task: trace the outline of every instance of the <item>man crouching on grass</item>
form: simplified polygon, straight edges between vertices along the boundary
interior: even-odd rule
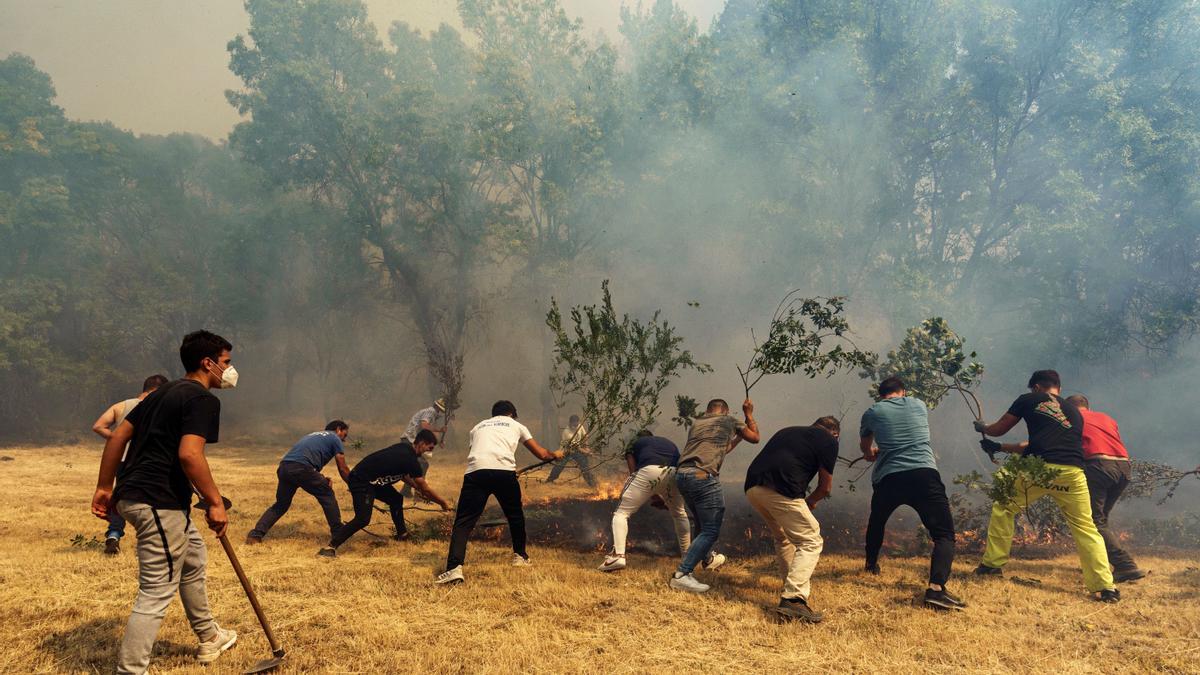
[[[106,442],[91,513],[104,520],[114,507],[136,531],[139,591],[118,652],[117,673],[144,673],[148,668],[155,639],[170,602],[178,593],[191,626],[200,641],[197,661],[210,664],[237,641],[236,631],[220,628],[211,616],[206,588],[206,550],[204,540],[191,521],[190,512],[193,485],[208,505],[206,515],[208,526],[220,537],[229,525],[222,499],[204,455],[205,445],[218,441],[220,401],[209,389],[236,387],[237,373],[229,357],[233,346],[223,338],[205,330],[187,334],[179,350],[187,375],[161,387],[132,409]],[[116,476],[127,441],[129,445],[127,458]]]
[[[811,510],[831,492],[833,471],[836,465],[839,449],[840,423],[836,417],[826,416],[816,420],[811,427],[798,426],[785,428],[775,433],[749,466],[744,486],[749,503],[765,520],[775,540],[778,562],[785,579],[780,601],[776,611],[784,617],[815,623],[822,621],[823,615],[809,607],[810,580],[823,548],[820,526]],[[818,476],[817,488],[805,496],[814,475]]]
[[[381,501],[388,505],[395,530],[394,540],[403,541],[409,537],[403,514],[404,496],[391,485],[401,482],[414,487],[419,494],[448,512],[451,508],[450,503],[434,492],[424,479],[425,468],[418,461],[420,456],[432,450],[438,441],[433,432],[423,428],[416,435],[413,444],[403,437],[400,442],[367,455],[348,474],[346,479],[353,503],[355,517],[332,532],[330,545],[319,550],[318,555],[325,557],[336,557],[336,549],[356,533],[370,524],[375,500]]]
[[[436,579],[437,584],[460,583],[464,581],[462,566],[465,560],[467,540],[483,511],[489,496],[495,496],[507,520],[514,550],[511,565],[519,567],[531,565],[526,549],[526,535],[520,483],[516,474],[515,454],[519,445],[523,445],[540,460],[563,459],[563,451],[550,452],[535,441],[526,427],[517,421],[517,410],[511,402],[502,399],[493,405],[491,417],[480,422],[470,431],[470,446],[465,475],[459,497],[446,568]]]

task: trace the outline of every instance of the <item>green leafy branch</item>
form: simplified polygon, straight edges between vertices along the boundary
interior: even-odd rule
[[[852,331],[844,314],[846,298],[841,296],[808,298],[800,297],[797,289],[784,295],[772,317],[765,340],[760,344],[752,331],[755,343],[750,361],[744,368],[738,363],[737,370],[742,380],[747,399],[752,388],[767,375],[803,372],[812,379],[820,375],[828,377],[843,369],[871,367],[877,358],[875,353],[859,350],[850,337]],[[832,347],[827,347],[827,341],[832,342]]]
[[[923,401],[930,410],[936,408],[950,392],[958,392],[976,420],[982,419],[982,405],[975,392],[984,371],[984,366],[978,361],[976,352],[967,353],[964,339],[956,333],[942,317],[930,317],[908,330],[898,348],[888,352],[886,360],[863,368],[859,376],[873,381],[870,391],[873,398],[878,399],[878,383],[889,377],[898,376],[904,381],[907,392]],[[989,455],[994,464],[998,463],[994,456]]]
[[[609,281],[602,282],[602,304],[572,307],[565,318],[554,298],[545,321],[553,333],[555,356],[550,385],[558,402],[575,396],[583,400],[583,420],[588,429],[588,442],[595,452],[602,455],[611,447],[625,447],[619,436],[650,426],[659,415],[658,402],[662,391],[686,370],[711,373],[711,367],[696,361],[690,351],[682,347],[683,339],[656,311],[649,321],[643,322],[615,311],[609,289]]]
[[[675,398],[677,409],[677,415],[672,417],[672,421],[685,429],[690,429],[695,418],[700,416],[698,401],[692,397],[684,395],[677,395]]]
[[[983,492],[991,502],[1007,505],[1017,504],[1028,528],[1037,534],[1039,539],[1052,539],[1052,530],[1057,530],[1062,517],[1048,517],[1038,509],[1033,509],[1032,493],[1036,489],[1049,490],[1061,473],[1060,469],[1051,468],[1041,457],[1010,454],[1002,466],[992,474],[990,483],[983,482],[983,475],[976,471],[955,477],[953,482],[969,491],[977,490]]]

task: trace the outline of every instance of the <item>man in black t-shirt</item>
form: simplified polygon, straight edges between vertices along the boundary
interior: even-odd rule
[[[353,503],[354,518],[343,525],[333,533],[329,546],[321,549],[318,554],[324,557],[335,557],[337,548],[357,532],[371,523],[374,500],[382,501],[389,506],[395,532],[394,539],[401,541],[409,538],[403,514],[404,496],[391,485],[401,481],[414,487],[424,498],[439,505],[445,513],[453,508],[448,502],[433,491],[424,478],[424,469],[418,461],[419,456],[432,450],[438,442],[435,433],[425,428],[418,432],[414,443],[410,444],[407,439],[366,456],[350,472],[346,479]]]
[[[774,434],[748,468],[744,488],[749,502],[767,523],[776,541],[777,559],[785,580],[777,612],[783,616],[815,623],[822,620],[823,614],[809,608],[810,580],[823,547],[819,524],[811,510],[831,492],[833,471],[837,461],[840,424],[836,417],[828,416],[819,419],[810,427],[788,427]],[[818,476],[818,487],[810,494],[806,494],[813,475]]]
[[[134,407],[106,441],[92,507],[93,514],[104,519],[114,507],[136,532],[139,569],[139,591],[119,649],[117,673],[142,673],[147,670],[158,629],[173,598],[178,594],[200,645],[196,660],[210,664],[237,641],[235,631],[220,628],[211,617],[206,589],[206,548],[202,537],[191,521],[190,508],[193,486],[209,505],[205,515],[210,529],[222,537],[228,525],[225,508],[204,454],[206,444],[218,441],[220,402],[209,389],[234,387],[238,373],[231,363],[232,344],[209,331],[197,331],[184,336],[179,355],[187,373],[185,378],[163,385]],[[121,459],[128,442],[128,451],[123,465]]]
[[[988,436],[1003,436],[1022,420],[1027,423],[1029,443],[1002,445],[986,439],[980,442],[986,450],[1012,452],[1040,458],[1057,474],[1049,488],[1029,484],[1018,475],[1015,501],[1011,503],[994,503],[988,529],[987,548],[976,573],[982,575],[1000,575],[1009,557],[1014,530],[1014,519],[1018,511],[1048,493],[1062,510],[1077,546],[1086,586],[1096,600],[1118,603],[1120,595],[1115,587],[1104,542],[1092,518],[1090,496],[1084,466],[1082,445],[1083,419],[1077,408],[1060,396],[1061,380],[1055,370],[1041,370],[1033,373],[1028,383],[1030,393],[1020,396],[997,422],[989,425],[977,419],[974,429]]]

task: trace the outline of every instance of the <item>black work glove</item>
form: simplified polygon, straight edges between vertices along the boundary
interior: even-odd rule
[[[1001,443],[988,439],[982,439],[980,442],[980,447],[989,457],[994,464],[996,462],[995,455],[997,452],[1001,451],[1002,445]]]
[[[976,432],[984,433],[988,425],[982,420],[976,419],[973,423],[974,428]]]

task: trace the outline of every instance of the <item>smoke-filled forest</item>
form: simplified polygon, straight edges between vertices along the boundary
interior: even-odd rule
[[[1192,455],[1177,423],[1187,414],[1200,295],[1200,17],[1192,1],[1078,0],[731,0],[708,26],[666,0],[626,5],[617,34],[607,35],[569,17],[555,0],[460,0],[460,26],[421,32],[401,22],[376,27],[359,0],[248,0],[248,30],[228,37],[228,63],[241,85],[224,94],[242,121],[219,142],[188,134],[137,135],[108,123],[74,121],[58,106],[52,77],[19,52],[0,63],[0,428],[14,441],[73,433],[108,402],[122,398],[154,371],[177,377],[179,336],[201,326],[230,337],[244,384],[225,408],[232,420],[311,424],[331,416],[394,423],[447,387],[444,372],[461,363],[463,405],[483,407],[500,396],[522,402],[533,425],[562,423],[546,388],[553,348],[544,320],[552,296],[564,304],[598,300],[601,279],[609,279],[619,309],[642,316],[661,309],[695,355],[717,372],[684,380],[697,396],[739,394],[733,366],[752,346],[749,326],[764,320],[787,290],[848,297],[848,313],[870,347],[883,351],[926,316],[946,316],[989,366],[986,395],[1002,406],[1033,368],[1056,367],[1095,398],[1121,405],[1148,452],[1164,460]],[[866,402],[866,385],[853,378],[823,382],[780,381],[771,394],[785,399],[798,390],[835,409],[840,396]]]

